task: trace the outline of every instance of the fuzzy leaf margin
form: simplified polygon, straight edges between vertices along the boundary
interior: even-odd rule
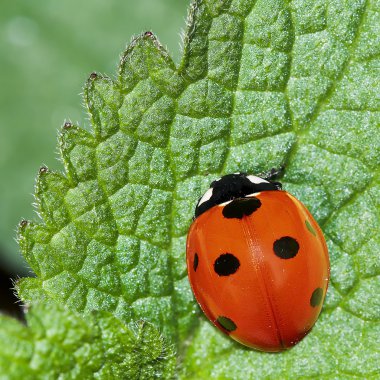
[[[0,379],[31,379],[42,378],[51,379],[55,378],[66,379],[140,379],[173,378],[176,362],[173,350],[152,325],[141,321],[134,326],[133,330],[129,329],[119,320],[109,313],[100,311],[91,313],[85,320],[81,316],[57,306],[38,304],[33,307],[26,313],[28,326],[20,326],[20,322],[8,317],[0,316],[0,337],[2,344],[0,350]]]

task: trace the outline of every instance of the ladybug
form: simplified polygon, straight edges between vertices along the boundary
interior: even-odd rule
[[[315,323],[320,313],[327,289],[329,278],[329,260],[327,247],[322,231],[306,207],[296,198],[282,189],[281,184],[268,179],[242,173],[228,174],[211,183],[210,187],[198,202],[195,211],[195,217],[188,233],[186,250],[188,275],[193,292],[202,310],[213,324],[233,339],[244,345],[261,351],[274,352],[281,351],[291,348],[307,335]]]

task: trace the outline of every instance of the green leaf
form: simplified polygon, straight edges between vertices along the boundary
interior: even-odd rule
[[[1,345],[0,350],[0,378],[5,379],[51,379],[55,378],[66,379],[141,379],[172,378],[175,366],[175,357],[171,348],[153,326],[144,322],[138,322],[131,331],[122,322],[107,312],[92,312],[85,321],[81,316],[57,306],[52,307],[40,304],[33,307],[27,314],[28,327],[22,325],[17,321],[8,317],[0,316],[1,329],[0,334]]]
[[[280,0],[196,0],[191,5],[181,64],[178,69],[154,36],[148,32],[134,40],[123,55],[117,80],[93,73],[89,78],[84,92],[93,127],[92,132],[67,123],[60,134],[61,155],[66,169],[65,175],[42,168],[37,181],[36,196],[42,223],[22,223],[20,227],[20,246],[38,278],[24,279],[18,286],[23,300],[63,304],[71,311],[92,315],[93,310],[109,311],[128,325],[141,318],[152,323],[178,348],[182,377],[187,379],[230,378],[338,378],[375,377],[379,370],[380,356],[378,345],[380,306],[378,296],[379,289],[378,234],[379,225],[380,101],[379,95],[380,7],[375,1],[339,0],[285,2]],[[331,284],[323,313],[314,330],[295,349],[276,355],[256,352],[241,347],[223,336],[202,317],[190,291],[185,268],[185,241],[196,201],[212,180],[226,173],[240,171],[261,173],[285,164],[284,187],[304,202],[319,221],[326,235],[331,255]]]

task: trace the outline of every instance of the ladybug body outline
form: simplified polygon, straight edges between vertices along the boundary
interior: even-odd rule
[[[190,283],[194,294],[201,308],[212,323],[222,331],[237,341],[251,348],[270,352],[283,351],[295,345],[311,330],[319,315],[327,289],[329,276],[329,261],[327,248],[321,229],[303,204],[292,195],[283,190],[280,183],[241,173],[227,175],[212,183],[210,188],[198,202],[195,212],[195,218],[190,228],[187,241],[187,264]]]

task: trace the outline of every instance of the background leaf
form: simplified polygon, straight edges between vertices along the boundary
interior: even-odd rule
[[[342,378],[376,376],[379,360],[377,338],[379,333],[378,264],[377,260],[379,208],[378,164],[380,159],[377,128],[379,124],[378,39],[379,20],[376,4],[353,1],[299,2],[236,0],[201,0],[192,2],[182,61],[178,69],[153,35],[147,32],[134,40],[122,57],[118,79],[114,81],[103,75],[91,74],[85,89],[85,98],[94,128],[93,133],[69,124],[64,126],[60,139],[61,153],[66,171],[66,176],[42,167],[37,183],[36,197],[43,224],[21,223],[20,240],[23,253],[37,275],[37,279],[24,279],[20,285],[21,296],[26,300],[55,301],[74,311],[89,314],[94,310],[107,310],[127,323],[143,318],[153,323],[176,345],[183,367],[182,378],[259,378],[310,377]],[[184,257],[186,236],[196,201],[212,180],[227,172],[244,171],[260,173],[284,164],[285,168],[284,185],[310,208],[324,229],[331,253],[332,279],[324,311],[313,332],[293,350],[276,355],[255,352],[241,347],[222,336],[201,317],[188,285]]]
[[[0,316],[1,329],[0,334],[2,345],[0,349],[0,379],[31,379],[42,378],[51,379],[55,378],[70,379],[137,379],[172,378],[175,367],[175,358],[172,350],[152,325],[142,322],[137,323],[131,331],[122,322],[108,313],[102,312],[95,312],[85,320],[79,316],[60,307],[41,305],[34,306],[27,314],[28,327],[22,326],[12,318]]]

